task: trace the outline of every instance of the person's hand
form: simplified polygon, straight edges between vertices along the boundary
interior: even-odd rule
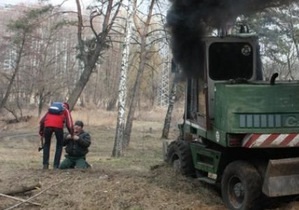
[[[72,137],[69,133],[66,138],[67,139],[72,139]]]
[[[43,131],[40,131],[39,134],[42,138],[44,135]]]
[[[80,138],[78,137],[80,136],[74,135],[73,139],[76,141]]]

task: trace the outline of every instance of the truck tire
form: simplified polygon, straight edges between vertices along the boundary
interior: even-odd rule
[[[191,177],[195,177],[195,171],[190,147],[189,143],[183,140],[177,140],[172,142],[171,142],[168,147],[167,154],[167,162],[177,171],[183,175]]]
[[[261,208],[258,201],[261,196],[261,192],[262,180],[260,175],[255,167],[251,164],[245,161],[234,161],[227,166],[224,171],[221,181],[221,188],[222,198],[226,206],[231,210],[255,210]]]

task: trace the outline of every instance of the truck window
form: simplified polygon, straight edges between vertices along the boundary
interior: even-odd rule
[[[209,63],[208,61],[209,69],[209,77],[214,80],[224,80],[235,79],[239,78],[250,79],[253,75],[254,67],[253,56],[254,52],[251,44],[246,42],[235,42],[231,43],[225,42],[218,42],[212,43],[209,47]]]

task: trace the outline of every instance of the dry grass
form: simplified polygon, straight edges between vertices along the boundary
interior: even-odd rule
[[[162,145],[160,137],[164,120],[165,110],[156,110],[146,113],[138,114],[135,122],[130,145],[123,158],[111,158],[115,132],[115,119],[116,113],[101,111],[74,110],[73,115],[74,120],[80,119],[84,121],[86,125],[85,129],[92,135],[92,145],[87,157],[93,168],[86,170],[41,170],[42,153],[37,152],[39,144],[39,138],[37,134],[38,119],[34,118],[30,121],[21,125],[9,125],[6,131],[0,133],[0,192],[5,192],[18,186],[27,185],[40,182],[42,187],[29,193],[16,196],[26,199],[49,187],[51,188],[32,200],[40,204],[41,208],[28,204],[23,204],[15,209],[40,209],[111,210],[153,210],[162,209],[169,210],[182,209],[219,210],[224,209],[218,190],[209,185],[200,183],[193,179],[188,179],[177,174],[162,161]],[[0,196],[0,209],[4,209],[14,205],[17,201],[6,198]],[[297,204],[291,203],[286,207],[280,209],[296,209]],[[52,142],[51,161],[53,161],[55,141]],[[175,136],[177,131],[173,126],[171,135]],[[54,185],[62,181],[59,185]]]

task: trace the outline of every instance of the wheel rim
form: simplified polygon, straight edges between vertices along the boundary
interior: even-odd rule
[[[229,179],[228,184],[228,194],[229,200],[231,204],[234,208],[239,208],[241,207],[245,197],[245,191],[244,186],[240,179],[236,176],[233,176]]]

